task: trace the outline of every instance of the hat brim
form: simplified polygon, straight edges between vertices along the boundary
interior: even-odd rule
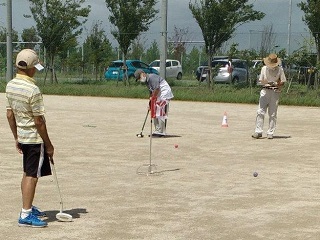
[[[268,58],[263,58],[264,63],[267,67],[271,67],[271,68],[281,65],[281,59],[279,58],[277,58],[277,62],[275,63],[270,63],[268,60]]]
[[[45,68],[39,63],[34,66],[38,71],[44,70],[43,69]]]
[[[134,76],[136,80],[136,81],[140,80],[142,72],[143,73],[145,72],[141,69],[137,69],[134,74]]]

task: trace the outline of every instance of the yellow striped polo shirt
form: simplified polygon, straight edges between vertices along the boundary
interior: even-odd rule
[[[35,84],[36,81],[32,78],[25,75],[17,74],[15,78],[8,82],[6,89],[6,108],[12,110],[14,114],[17,126],[18,142],[25,144],[33,144],[44,143],[41,137],[38,133],[35,124],[34,120],[34,116],[43,116],[45,111],[44,109],[43,98],[39,88]]]

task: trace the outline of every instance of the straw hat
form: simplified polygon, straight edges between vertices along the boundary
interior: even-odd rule
[[[273,53],[268,56],[269,57],[263,58],[264,64],[268,67],[273,68],[280,65],[281,63],[281,59],[277,57],[277,55]]]

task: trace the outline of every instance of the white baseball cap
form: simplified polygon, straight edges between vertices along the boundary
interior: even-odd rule
[[[29,69],[34,67],[39,71],[43,70],[44,68],[40,63],[39,59],[36,52],[34,50],[30,49],[22,49],[18,54],[16,58],[16,66],[21,69]]]

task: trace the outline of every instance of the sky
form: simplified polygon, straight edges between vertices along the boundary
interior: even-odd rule
[[[253,4],[254,10],[263,11],[266,15],[262,20],[244,24],[238,27],[233,38],[226,44],[239,43],[239,49],[249,49],[247,48],[259,49],[259,45],[261,40],[261,33],[265,27],[272,27],[275,34],[275,50],[289,47],[288,38],[290,41],[290,51],[294,50],[302,46],[304,38],[308,37],[308,29],[302,20],[304,14],[297,5],[301,0],[249,0],[248,3]],[[174,34],[174,28],[185,30],[187,33],[183,39],[187,41],[200,42],[203,40],[201,30],[193,17],[189,8],[189,0],[168,0],[168,13],[167,17],[168,29],[168,38],[172,38]],[[110,32],[112,27],[108,19],[108,11],[104,0],[86,0],[86,5],[91,5],[91,13],[90,13],[82,35],[77,41],[82,42],[87,34],[95,22],[100,20],[107,36],[115,48],[117,44]],[[12,0],[13,12],[13,28],[21,33],[24,28],[29,28],[36,25],[31,18],[27,19],[22,16],[25,14],[31,14],[29,7],[29,1],[25,0],[13,1]],[[148,32],[142,34],[140,40],[147,46],[154,41],[160,42],[161,22],[161,14],[160,10],[162,0],[158,0],[158,4],[154,7],[159,10],[158,19],[152,23]],[[0,26],[6,27],[6,7],[2,5],[7,0],[0,0]],[[203,46],[203,43],[192,44],[190,43],[185,46],[190,49],[194,46]],[[291,19],[291,34],[289,34],[289,24]],[[292,7],[290,11],[290,1]],[[291,11],[291,18],[289,16]],[[196,0],[191,0],[193,2]]]

